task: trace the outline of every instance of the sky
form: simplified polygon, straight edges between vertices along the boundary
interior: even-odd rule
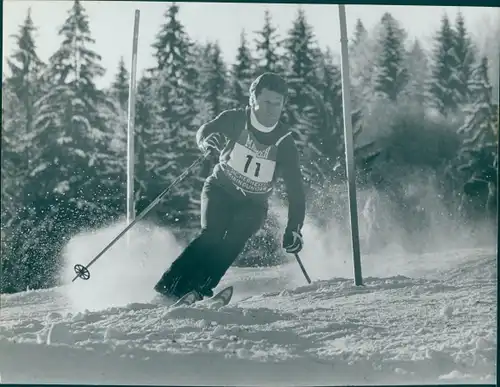
[[[92,1],[84,0],[83,4],[89,16],[91,33],[96,42],[94,50],[102,56],[102,64],[107,70],[106,75],[96,83],[101,86],[109,85],[116,71],[120,57],[124,57],[127,68],[131,68],[133,26],[135,9],[140,10],[140,18],[137,69],[137,78],[143,70],[154,65],[152,44],[164,19],[164,13],[170,3],[163,2],[129,1]],[[234,61],[242,29],[248,33],[248,38],[253,40],[253,32],[262,29],[264,12],[267,8],[280,35],[285,36],[297,14],[298,4],[216,3],[180,2],[179,17],[190,37],[199,41],[218,41],[227,63]],[[6,67],[6,58],[14,48],[14,41],[10,36],[17,33],[26,16],[27,10],[31,8],[33,21],[38,30],[36,36],[37,51],[41,59],[45,61],[60,46],[61,38],[56,34],[66,18],[73,1],[66,0],[49,1],[41,0],[32,1],[24,0],[4,0],[3,25],[3,66]],[[383,6],[347,5],[346,10],[347,29],[350,36],[359,17],[368,30],[377,23],[384,12],[390,12],[404,27],[408,32],[410,37],[418,37],[427,47],[431,43],[432,35],[438,27],[443,14],[447,13],[450,18],[454,19],[459,7]],[[340,34],[338,18],[338,7],[334,5],[302,4],[301,7],[305,10],[308,22],[313,26],[319,45],[324,48],[328,46],[335,52],[340,53]],[[486,24],[491,23],[493,12],[499,12],[498,9],[479,7],[461,7],[461,11],[471,32],[480,35]]]

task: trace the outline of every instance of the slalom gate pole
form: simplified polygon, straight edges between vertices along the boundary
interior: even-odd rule
[[[127,221],[127,225],[131,223],[135,217],[135,197],[134,184],[135,174],[134,170],[135,158],[134,140],[135,134],[135,106],[137,62],[138,42],[139,33],[140,11],[136,8],[135,13],[132,41],[132,56],[129,85],[128,111],[127,126],[127,191],[126,195]],[[127,233],[127,255],[130,256],[131,252],[130,246],[131,244],[131,234]]]
[[[301,260],[298,254],[299,253],[294,253],[294,255],[305,277],[309,284],[311,284],[311,280],[306,270],[303,265]]]
[[[127,214],[127,224],[131,223],[135,217],[135,204],[134,183],[135,171],[134,173],[135,153],[134,146],[135,124],[135,106],[137,62],[138,42],[139,31],[140,11],[135,9],[135,15],[132,42],[132,58],[129,85],[128,111],[127,126],[127,194],[126,198]],[[127,244],[130,244],[130,233],[127,237]]]
[[[345,151],[346,164],[347,186],[349,205],[352,249],[355,285],[359,286],[363,285],[361,265],[360,240],[359,236],[358,215],[356,192],[354,152],[354,144],[352,124],[351,106],[350,83],[348,53],[348,44],[345,5],[339,4],[338,7],[339,14],[341,53],[342,102],[343,106],[344,135]]]
[[[145,209],[116,236],[100,253],[85,266],[78,264],[73,267],[76,274],[72,281],[73,283],[78,277],[84,280],[88,280],[91,277],[88,268],[116,243],[122,236],[157,205],[168,192],[177,184],[186,177],[189,172],[203,162],[207,158],[208,154],[205,154],[201,156],[178,177],[163,192],[159,194],[155,200]]]

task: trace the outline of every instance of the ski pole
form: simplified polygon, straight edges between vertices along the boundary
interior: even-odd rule
[[[91,277],[88,268],[96,261],[107,251],[130,229],[160,202],[162,198],[192,170],[207,158],[208,154],[205,154],[201,156],[179,176],[161,193],[157,197],[149,206],[145,209],[130,223],[93,259],[85,266],[77,264],[73,267],[76,274],[72,281],[73,283],[78,277],[84,280],[88,280]]]
[[[294,255],[305,277],[309,284],[311,284],[311,280],[306,271],[298,254],[299,253],[294,253]]]

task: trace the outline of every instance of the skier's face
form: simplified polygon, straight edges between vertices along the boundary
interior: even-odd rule
[[[284,103],[284,96],[276,92],[263,88],[259,94],[256,98],[253,108],[256,116],[259,122],[263,125],[267,127],[271,127],[277,123],[281,115]]]

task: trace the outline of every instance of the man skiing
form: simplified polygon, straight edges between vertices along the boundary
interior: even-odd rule
[[[288,89],[285,79],[274,73],[264,73],[254,80],[250,87],[249,107],[226,110],[210,121],[201,126],[196,135],[197,144],[203,152],[216,151],[219,155],[219,161],[204,184],[201,195],[201,232],[184,250],[163,275],[155,287],[156,291],[170,298],[177,299],[194,290],[200,299],[213,296],[213,290],[244,248],[248,239],[262,227],[268,212],[268,201],[278,174],[282,176],[286,187],[288,202],[288,220],[283,237],[282,246],[289,253],[299,253],[303,245],[301,230],[305,216],[305,197],[297,149],[290,130],[279,120],[288,95]]]

